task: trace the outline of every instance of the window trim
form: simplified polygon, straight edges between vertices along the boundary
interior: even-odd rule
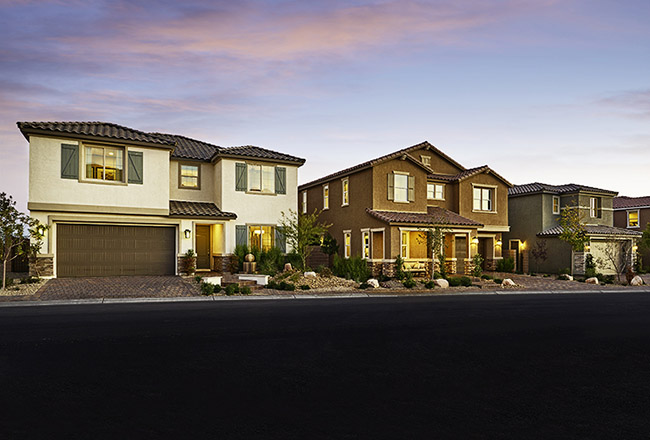
[[[307,190],[306,190],[302,192],[302,208],[301,210],[303,214],[306,214],[307,212],[307,202],[308,198],[307,194]]]
[[[351,257],[351,251],[352,241],[351,230],[344,230],[343,233],[343,242],[344,258],[348,259],[349,258]],[[349,242],[345,239],[349,237]]]
[[[178,161],[178,189],[189,190],[201,190],[201,162],[182,161]],[[197,183],[197,187],[182,186],[182,175],[181,171],[182,169],[182,165],[189,166],[195,166],[198,168]]]
[[[79,161],[78,159],[79,174],[78,181],[83,183],[104,184],[109,185],[128,186],[128,149],[126,145],[118,144],[87,142],[79,142]],[[123,180],[110,180],[90,178],[86,177],[86,147],[94,148],[109,148],[121,150],[123,154],[122,159],[122,172]]]
[[[476,184],[472,183],[472,212],[481,213],[497,213],[497,191],[498,187],[495,185],[480,184]],[[474,188],[488,189],[492,190],[492,209],[490,210],[474,209]]]
[[[364,259],[370,260],[371,258],[371,234],[370,229],[366,228],[367,229],[361,229],[361,245],[362,253],[361,257]],[[368,240],[366,245],[365,239],[366,235]],[[367,250],[367,254],[366,256],[366,252]]]
[[[552,196],[552,213],[555,215],[559,215],[560,213],[560,197],[558,196]],[[555,203],[557,200],[557,211],[555,208]]]
[[[627,228],[631,228],[638,229],[640,228],[640,210],[638,209],[632,209],[630,210],[626,210],[626,216]],[[629,220],[629,214],[632,212],[636,212],[637,216],[637,222],[636,226],[631,226]]]
[[[409,178],[410,174],[407,172],[397,171],[393,171],[393,203],[401,203],[406,204],[410,203],[408,199],[409,197]],[[406,179],[406,190],[405,194],[406,196],[405,200],[398,200],[396,196],[397,196],[397,190],[396,177],[398,176],[404,176]]]
[[[329,210],[329,184],[324,184],[323,187],[323,210]]]
[[[341,179],[341,183],[342,207],[349,206],[350,198],[349,189],[350,191],[349,177],[346,177]],[[345,187],[347,183],[347,189],[346,191]]]
[[[247,246],[252,249],[251,234],[251,228],[258,227],[271,227],[271,240],[272,242],[271,249],[276,246],[275,238],[275,234],[277,225],[273,224],[257,223],[246,223],[246,232]],[[261,252],[264,249],[260,249]]]
[[[275,176],[277,165],[269,165],[268,163],[251,161],[248,161],[243,163],[247,164],[246,165],[246,194],[252,194],[275,195],[277,194],[275,184]],[[263,172],[262,167],[267,167],[273,169],[272,175],[273,189],[272,191],[264,191],[262,188],[263,176]],[[250,166],[260,167],[260,190],[255,190],[250,188],[251,182],[249,171]]]
[[[427,182],[427,200],[445,201],[446,199],[446,185],[443,183],[431,182]],[[440,198],[436,198],[435,195],[436,194],[435,187],[438,186],[442,187],[442,197]],[[429,198],[429,194],[428,187],[430,185],[434,185],[433,198]]]
[[[601,197],[591,196],[590,199],[589,212],[590,218],[602,218],[602,199]]]

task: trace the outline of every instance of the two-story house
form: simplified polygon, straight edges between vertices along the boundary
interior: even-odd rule
[[[620,196],[614,198],[613,202],[614,216],[614,226],[621,228],[625,228],[630,230],[643,232],[647,227],[650,222],[650,196],[640,197],[634,197]],[[642,266],[650,271],[650,250],[646,250],[642,255]]]
[[[522,256],[531,257],[531,270],[547,273],[557,273],[562,270],[572,268],[572,250],[569,244],[559,239],[562,229],[559,223],[562,210],[568,207],[579,207],[580,219],[590,240],[583,252],[579,252],[575,257],[581,260],[577,263],[573,262],[574,274],[584,274],[584,257],[588,252],[602,265],[597,269],[604,274],[613,274],[613,268],[607,263],[606,248],[615,241],[620,251],[632,248],[639,234],[633,231],[614,227],[613,199],[618,192],[576,184],[552,185],[541,183],[531,183],[522,185],[516,185],[509,189],[509,221],[511,229],[505,237],[505,244],[515,257],[518,264],[518,269],[526,269]],[[545,241],[546,251],[546,259],[540,258],[535,259],[532,253],[540,241]]]
[[[254,146],[222,147],[177,135],[145,132],[105,122],[19,122],[18,127],[29,142],[29,209],[32,217],[49,226],[37,264],[40,275],[58,277],[177,274],[181,257],[190,249],[197,253],[197,270],[224,270],[236,244],[246,244],[263,248],[275,247],[285,248],[284,240],[276,228],[282,213],[297,207],[297,173],[304,159]]]
[[[387,275],[393,272],[395,258],[399,255],[404,259],[407,270],[426,271],[430,269],[431,253],[426,244],[426,230],[437,225],[445,232],[445,255],[446,267],[450,273],[468,273],[471,269],[472,258],[477,252],[484,256],[486,268],[493,268],[496,260],[501,258],[502,234],[508,231],[508,205],[507,192],[511,184],[486,166],[467,169],[428,142],[424,142],[337,172],[299,186],[299,204],[303,213],[322,210],[320,217],[322,221],[333,224],[329,233],[339,242],[339,252],[342,257],[359,256],[366,259],[376,275],[382,269]]]

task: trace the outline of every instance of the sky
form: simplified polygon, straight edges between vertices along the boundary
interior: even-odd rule
[[[223,146],[257,145],[308,159],[298,175],[301,183],[426,140],[468,168],[486,164],[513,184],[540,182],[552,184],[578,183],[617,191],[627,196],[650,196],[650,2],[646,0],[551,0],[329,1],[87,0],[0,0],[0,191],[12,194],[20,210],[26,210],[28,194],[28,143],[16,127],[16,121],[106,121],[141,130],[179,134]]]

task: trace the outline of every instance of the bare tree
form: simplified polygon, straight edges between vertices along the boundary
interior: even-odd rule
[[[618,281],[621,282],[621,276],[627,269],[631,260],[633,245],[630,240],[621,240],[609,239],[604,241],[601,250],[604,258],[598,261],[603,268],[611,268],[616,272]]]
[[[583,252],[585,246],[590,240],[586,232],[585,225],[582,220],[582,216],[578,207],[565,207],[562,212],[559,223],[562,228],[562,231],[558,238],[570,244],[572,249],[571,260],[571,273],[573,276],[574,266],[574,252]]]
[[[437,258],[439,265],[440,273],[444,278],[446,274],[444,251],[445,246],[445,234],[451,230],[448,228],[449,223],[447,219],[441,216],[433,215],[429,226],[421,229],[424,233],[423,241],[426,243],[428,252],[431,258],[430,279],[433,280],[435,271],[435,263]]]
[[[540,261],[544,263],[547,259],[548,255],[547,243],[546,240],[536,240],[535,244],[531,252],[532,256],[536,263],[536,271],[539,272],[539,265]]]

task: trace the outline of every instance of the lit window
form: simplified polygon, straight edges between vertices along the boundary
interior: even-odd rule
[[[351,254],[351,233],[349,232],[345,232],[344,235],[344,256],[345,258],[349,258]]]
[[[329,209],[329,185],[324,185],[323,188],[323,209]]]
[[[307,193],[305,190],[302,194],[302,213],[305,214],[307,213]]]
[[[124,150],[120,148],[108,147],[100,147],[90,146],[85,149],[86,179],[93,179],[111,181],[123,181],[124,155]]]
[[[492,189],[488,188],[474,187],[473,194],[473,210],[478,211],[493,211],[493,193]]]
[[[601,198],[599,197],[591,197],[590,200],[590,217],[593,218],[601,218]]]
[[[267,193],[275,193],[275,167],[262,165],[254,165],[248,164],[248,187],[249,191],[255,191]]]
[[[630,228],[635,228],[639,227],[639,212],[640,211],[637,210],[633,211],[627,211],[627,227]]]
[[[559,214],[560,212],[560,197],[556,196],[553,196],[552,202],[553,204],[553,214]]]
[[[428,166],[430,167],[431,163],[431,157],[429,156],[421,156],[421,163],[422,161],[423,165]]]
[[[401,257],[404,258],[409,258],[409,233],[407,232],[402,232],[401,235]]]
[[[249,226],[249,241],[251,249],[254,248],[264,251],[267,251],[274,247],[274,242],[275,228],[272,226],[268,226],[257,225],[253,226]]]
[[[342,180],[342,205],[345,206],[349,205],[349,179],[347,178]]]
[[[428,183],[427,186],[427,198],[431,200],[444,200],[444,185],[440,184]]]
[[[394,174],[394,200],[397,202],[408,202],[408,175],[400,174]]]
[[[179,177],[179,188],[199,188],[199,165],[194,165],[180,164]]]
[[[370,234],[368,231],[364,231],[362,234],[363,257],[364,258],[369,258],[370,254]]]

